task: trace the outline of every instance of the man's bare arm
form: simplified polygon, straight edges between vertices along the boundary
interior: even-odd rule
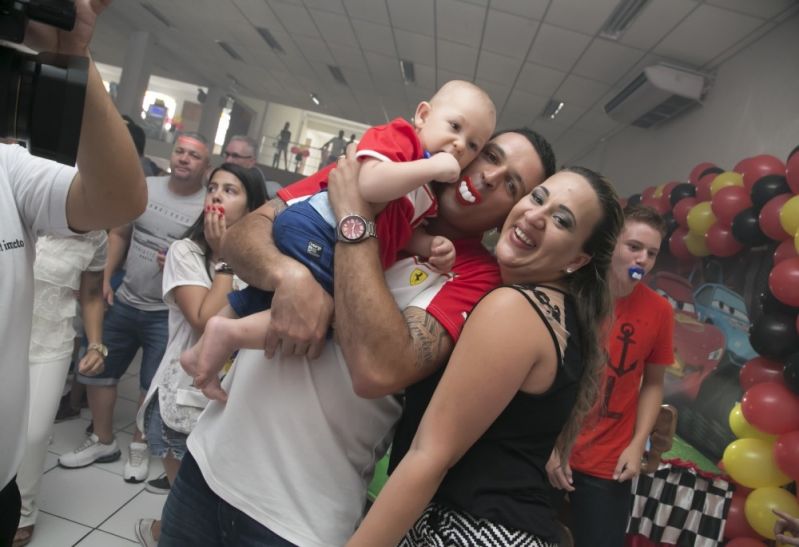
[[[305,266],[280,252],[275,245],[272,234],[273,222],[276,215],[285,208],[285,203],[276,197],[228,228],[222,242],[222,254],[238,275],[249,284],[264,290],[273,291],[271,322],[264,345],[267,355],[271,357],[279,347],[284,354],[307,355],[311,358],[317,357],[321,352],[332,317],[333,307],[332,298],[314,278]]]

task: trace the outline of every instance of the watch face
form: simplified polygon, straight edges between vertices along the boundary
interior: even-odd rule
[[[355,241],[360,239],[364,236],[366,228],[365,224],[362,219],[355,216],[351,216],[344,219],[341,224],[341,232],[343,237],[349,240]]]

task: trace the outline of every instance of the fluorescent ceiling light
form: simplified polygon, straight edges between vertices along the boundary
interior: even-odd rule
[[[339,66],[327,65],[330,72],[333,77],[336,81],[338,83],[342,85],[348,85],[346,80]]]
[[[320,100],[316,94],[315,93],[311,93],[310,95],[311,99],[315,105],[319,105],[321,104]]]
[[[413,62],[407,60],[401,59],[400,62],[400,67],[402,76],[404,83],[408,84],[415,83],[415,71]]]
[[[564,102],[553,98],[548,101],[543,110],[541,114],[542,117],[546,117],[550,119],[554,119],[560,112],[564,106]]]
[[[600,29],[600,36],[613,40],[618,40],[629,27],[633,21],[640,13],[650,0],[621,0]]]
[[[286,54],[284,50],[280,44],[274,37],[269,30],[263,27],[255,26],[256,30],[262,38],[269,46],[274,52]]]
[[[243,61],[243,58],[241,56],[231,45],[224,41],[216,40],[216,43],[233,59],[239,61]]]

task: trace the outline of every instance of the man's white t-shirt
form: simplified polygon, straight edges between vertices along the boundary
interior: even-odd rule
[[[0,346],[2,353],[0,364],[0,477],[0,489],[6,486],[14,476],[21,461],[27,424],[28,394],[28,354],[32,316],[33,294],[33,268],[36,236],[45,233],[70,235],[66,217],[66,199],[70,185],[77,171],[73,168],[32,156],[23,148],[16,145],[0,145],[0,311],[2,318],[0,332]]]

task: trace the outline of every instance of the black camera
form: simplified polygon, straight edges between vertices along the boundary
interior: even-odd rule
[[[13,48],[0,45],[0,136],[25,141],[32,154],[70,165],[76,161],[88,75],[88,58],[50,53],[30,55]],[[0,40],[22,44],[29,19],[69,31],[75,25],[75,8],[72,0],[0,0]]]

